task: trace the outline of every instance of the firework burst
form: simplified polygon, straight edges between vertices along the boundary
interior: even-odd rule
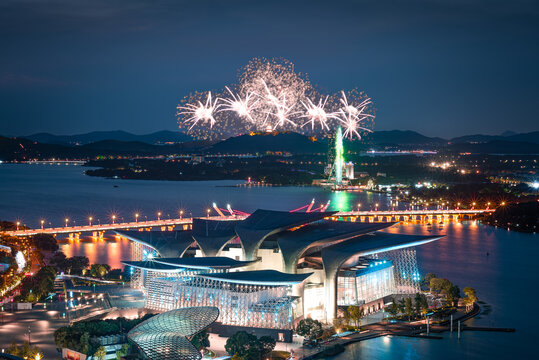
[[[209,139],[218,140],[255,131],[295,131],[309,136],[324,137],[334,132],[338,126],[343,126],[343,135],[349,139],[360,138],[362,133],[370,131],[374,122],[374,110],[371,100],[364,94],[356,90],[334,94],[323,94],[315,89],[304,74],[295,72],[294,66],[290,61],[279,59],[261,59],[255,58],[239,71],[237,85],[225,86],[224,90],[215,92],[216,96],[212,96],[212,92],[195,92],[184,98],[178,108],[178,120],[181,128],[186,128],[188,133],[199,139]]]
[[[215,111],[216,113],[221,105],[222,104],[218,104],[218,99],[212,100],[212,95],[211,90],[207,95],[205,103],[199,101],[195,104],[187,104],[184,106],[179,106],[178,109],[179,114],[187,117],[184,123],[191,124],[188,129],[190,130],[200,121],[204,122],[209,122],[211,130],[216,122],[214,115]]]
[[[328,123],[328,121],[334,119],[338,119],[338,113],[334,112],[327,113],[326,108],[326,104],[328,100],[329,96],[326,96],[324,100],[320,99],[316,105],[308,97],[306,102],[302,102],[302,104],[305,109],[305,114],[300,117],[309,119],[303,124],[300,126],[302,127],[308,124],[312,125],[311,126],[311,130],[314,131],[316,123],[320,125],[322,131],[326,130],[330,130]]]

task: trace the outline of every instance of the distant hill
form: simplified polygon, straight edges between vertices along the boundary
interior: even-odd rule
[[[301,134],[290,132],[285,133],[261,133],[253,135],[244,135],[233,137],[213,145],[210,151],[213,153],[264,153],[268,151],[280,151],[294,153],[317,153],[327,151],[327,142],[323,141],[313,141],[309,138]]]
[[[447,149],[454,152],[462,152],[486,154],[539,154],[539,143],[520,142],[516,141],[494,140],[489,142],[477,143],[459,143],[450,145]]]
[[[407,131],[399,130],[394,130],[390,131],[375,131],[375,132],[366,134],[363,138],[365,142],[381,145],[389,144],[400,145],[422,145],[435,144],[439,145],[446,144],[448,141],[438,137],[428,137],[414,131],[406,130]]]
[[[181,143],[192,140],[192,137],[181,132],[171,131],[160,131],[149,134],[141,135],[137,135],[119,130],[117,131],[99,131],[82,134],[70,135],[55,135],[48,133],[38,133],[22,137],[25,138],[42,143],[66,145],[82,145],[107,140],[125,141],[123,142],[135,141],[153,144]]]
[[[480,134],[470,135],[458,137],[451,139],[451,143],[483,143],[500,140],[501,141],[527,142],[539,144],[539,131],[517,134],[510,132],[506,131],[501,135],[486,135]]]

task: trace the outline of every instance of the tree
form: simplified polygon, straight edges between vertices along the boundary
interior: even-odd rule
[[[463,300],[466,306],[469,307],[473,306],[474,303],[478,300],[475,289],[474,289],[470,287],[465,287],[463,290],[463,292],[466,296]]]
[[[225,349],[228,354],[232,356],[236,354],[241,357],[245,357],[251,347],[259,348],[258,340],[256,336],[248,333],[244,331],[239,331],[227,339],[225,345]]]
[[[298,324],[296,328],[296,334],[307,337],[311,339],[316,339],[320,337],[322,333],[322,324],[318,320],[314,320],[310,318],[306,318],[301,320]]]
[[[396,316],[400,311],[399,306],[394,298],[392,298],[391,303],[386,309],[392,316]]]
[[[405,302],[405,306],[404,313],[409,316],[408,317],[409,321],[411,320],[411,316],[414,314],[414,310],[411,298],[406,298]]]
[[[129,352],[129,344],[125,343],[124,343],[121,348],[120,350],[116,351],[116,358],[117,360],[121,360],[122,357],[126,356]]]
[[[28,342],[24,342],[22,346],[18,346],[14,340],[9,347],[6,352],[12,355],[20,357],[26,359],[38,359],[42,358],[42,351],[36,346],[31,346]]]
[[[103,278],[110,270],[110,266],[106,264],[92,264],[90,268],[90,274],[92,275],[90,276]]]
[[[106,350],[104,346],[99,346],[95,353],[93,357],[94,357],[98,360],[105,360],[106,354]]]
[[[79,275],[81,274],[83,269],[87,268],[89,265],[89,260],[87,257],[83,256],[73,256],[75,257],[67,258],[66,261],[66,267],[69,274],[75,274]]]
[[[209,337],[209,333],[206,328],[193,336],[190,340],[190,341],[197,350],[201,350],[210,346]]]
[[[67,271],[66,262],[66,257],[64,253],[60,251],[56,251],[50,260],[50,264],[55,267],[59,272],[63,271]]]
[[[350,305],[346,310],[346,313],[348,313],[348,317],[355,323],[356,327],[359,327],[362,318],[364,314],[364,310],[363,307]]]
[[[436,278],[437,278],[436,274],[432,273],[429,273],[425,275],[424,279],[424,283],[428,286],[430,287],[430,283],[431,279]]]
[[[453,284],[449,283],[449,285],[445,287],[442,291],[444,295],[447,302],[453,306],[456,306],[456,302],[457,304],[459,297],[460,299],[460,290],[458,286]]]
[[[264,357],[269,356],[275,347],[276,343],[275,339],[274,339],[270,336],[263,336],[258,339],[259,341],[259,345],[261,356]]]
[[[446,279],[434,278],[433,277],[430,281],[430,286],[431,291],[439,291],[437,292],[443,291],[443,289],[447,288],[452,285],[450,281]]]
[[[58,250],[59,248],[56,240],[53,235],[48,234],[40,233],[42,234],[37,234],[32,237],[31,241],[35,247],[39,250],[44,251],[49,251],[53,252]]]
[[[420,293],[416,293],[415,297],[415,301],[414,306],[415,304],[415,312],[417,313],[426,314],[428,311],[428,302],[427,297],[423,294]]]

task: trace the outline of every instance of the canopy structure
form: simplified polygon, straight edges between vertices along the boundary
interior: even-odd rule
[[[362,223],[342,222],[328,221],[324,220],[300,228],[294,231],[287,231],[277,235],[277,241],[281,251],[286,271],[296,273],[298,260],[308,250],[313,251],[343,241],[365,234],[373,232],[393,225],[395,223]]]
[[[217,256],[221,250],[228,242],[236,237],[235,228],[243,220],[228,220],[224,221],[220,220],[198,219],[193,219],[193,225],[192,236],[199,246],[205,256]]]
[[[182,256],[185,251],[194,241],[191,234],[191,231],[115,231],[118,235],[140,244],[147,246],[157,251],[161,257],[175,257]]]
[[[132,341],[143,351],[145,356],[152,360],[198,360],[202,358],[200,353],[190,342],[187,338],[192,336],[205,329],[217,320],[219,313],[218,308],[210,306],[205,306],[201,307],[191,307],[172,310],[156,315],[136,326],[127,334],[128,338]]]
[[[175,266],[157,262],[152,260],[147,260],[145,261],[122,261],[123,264],[129,266],[142,270],[149,271],[164,273],[166,272],[175,273],[181,272],[185,269],[179,266]]]
[[[243,267],[257,261],[241,261],[226,257],[184,257],[180,258],[156,258],[152,259],[154,262],[162,264],[184,268],[192,269],[215,270],[222,270]]]
[[[252,214],[236,226],[235,230],[240,239],[243,248],[245,259],[250,260],[255,259],[257,251],[264,240],[269,236],[288,229],[300,226],[326,218],[334,214],[336,212],[312,212],[306,213],[263,210],[258,209]]]

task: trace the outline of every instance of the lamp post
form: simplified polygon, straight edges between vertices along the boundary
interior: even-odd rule
[[[180,219],[182,219],[183,215],[183,210],[180,210],[179,215],[180,213]]]
[[[42,220],[40,221],[41,223],[41,229],[45,228],[44,227],[44,222],[46,221]]]
[[[65,227],[69,226],[68,225],[69,220],[67,217],[65,220]]]
[[[18,231],[19,230],[20,222],[21,221],[17,221],[16,224],[16,230]]]
[[[159,212],[157,213],[158,217],[158,221],[160,221],[161,213],[162,212]]]
[[[138,219],[139,215],[138,213],[135,213],[135,222],[138,223]]]
[[[116,215],[112,215],[112,224],[115,224]]]
[[[207,214],[207,218],[209,218],[210,212],[211,211],[209,208],[206,210]]]

